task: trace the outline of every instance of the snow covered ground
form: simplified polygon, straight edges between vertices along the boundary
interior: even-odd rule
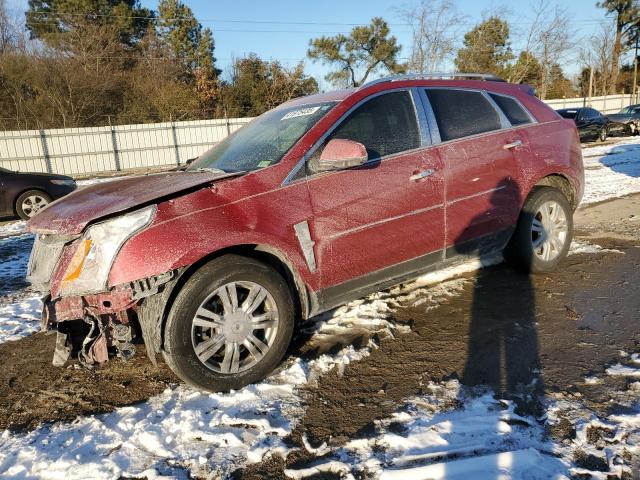
[[[585,193],[582,203],[584,205],[612,198],[640,192],[640,139],[636,137],[622,139],[614,144],[583,148],[583,158],[585,169]]]
[[[376,344],[371,343],[358,351],[351,347],[309,361],[290,359],[266,381],[226,394],[203,394],[181,385],[141,404],[119,409],[114,412],[41,427],[26,434],[0,433],[0,478],[111,478],[126,477],[167,478],[203,477],[223,477],[238,466],[262,460],[263,456],[277,452],[287,455],[283,439],[293,429],[304,408],[299,390],[333,368],[340,368],[367,355]],[[390,418],[377,422],[374,436],[354,439],[333,451],[320,446],[317,455],[331,454],[311,468],[286,472],[291,478],[305,478],[320,472],[334,472],[350,476],[352,471],[368,472],[378,478],[566,478],[584,473],[571,465],[576,450],[587,447],[584,438],[588,429],[604,422],[574,399],[554,398],[549,403],[544,418],[535,419],[518,416],[511,401],[497,399],[489,392],[474,396],[454,381],[431,385],[428,394],[411,399]],[[428,310],[460,290],[467,280],[460,274],[479,268],[478,263],[469,263],[423,277],[410,285],[373,295],[322,317],[311,328],[313,335],[309,342],[320,342],[356,329],[395,334],[404,328],[389,322],[394,310],[404,305],[421,305]],[[0,225],[0,342],[13,340],[37,330],[41,303],[15,278],[24,276],[30,238],[24,231],[24,221]],[[640,138],[630,138],[612,145],[584,148],[586,187],[585,204],[640,191]],[[604,428],[618,442],[608,445],[606,461],[613,472],[624,449],[640,449],[640,415],[637,399],[629,399],[629,413],[608,416]],[[564,444],[554,443],[545,436],[545,426],[560,422],[560,413],[574,417],[579,427],[575,441]],[[640,379],[640,358],[629,354],[607,370],[607,374]],[[584,244],[574,246],[573,252],[596,253],[598,249]],[[591,377],[584,382],[600,382],[599,378]]]

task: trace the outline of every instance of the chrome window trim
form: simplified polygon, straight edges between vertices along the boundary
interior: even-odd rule
[[[419,88],[413,87],[410,90],[412,100],[420,134],[420,143],[422,148],[433,144],[433,140],[431,134],[431,129],[426,114],[423,102],[419,92]]]
[[[437,137],[437,141],[433,140],[433,145],[440,145],[493,134],[507,130],[514,130],[531,126],[534,124],[540,124],[537,120],[525,106],[516,97],[509,95],[495,92],[478,88],[455,87],[439,86],[419,86],[421,96],[431,131],[432,139],[436,133]],[[501,120],[501,128],[497,129],[444,141],[441,139],[437,125],[437,121],[426,92],[426,90],[438,89],[470,91],[481,93],[486,98],[488,97],[489,102],[497,112]],[[529,117],[532,123],[529,123],[515,126],[511,124],[505,114],[494,101],[490,97],[488,93],[502,96],[516,101]],[[509,127],[502,127],[503,119],[503,117]]]
[[[369,159],[363,165],[376,162],[383,161],[388,158],[392,158],[397,155],[425,148],[424,141],[423,132],[419,117],[419,108],[411,91],[415,87],[402,87],[398,88],[384,90],[368,96],[359,101],[351,107],[313,144],[296,164],[282,182],[280,186],[284,186],[292,182],[302,167],[306,164],[308,160],[324,142],[331,133],[355,110],[370,100],[379,96],[390,93],[403,91],[408,92],[413,105],[415,118],[419,133],[420,141],[419,147],[375,158]]]
[[[437,121],[430,102],[427,96],[425,87],[421,86],[420,87],[416,87],[419,91],[419,95],[421,100],[426,119],[429,127],[431,139],[431,144],[433,145],[442,143],[438,125]]]
[[[437,126],[437,121],[429,100],[427,93],[428,90],[444,90],[465,91],[479,93],[488,101],[498,116],[500,123],[500,128],[483,132],[476,134],[461,137],[454,139],[442,141],[438,131],[438,135],[440,138],[440,144],[446,143],[459,140],[476,137],[482,135],[490,134],[511,128],[510,123],[502,111],[492,99],[488,98],[488,95],[485,90],[477,88],[454,87],[442,86],[424,86],[419,88],[424,89],[424,97],[429,106],[435,122]]]
[[[510,95],[489,91],[487,91],[487,94],[504,97],[512,100],[516,102],[519,106],[526,114],[530,118],[530,123],[528,124],[516,125],[512,125],[512,128],[518,128],[527,125],[535,123],[539,123],[538,121],[531,113],[522,103],[518,98]]]
[[[501,126],[501,130],[509,129],[513,126],[509,120],[506,115],[495,101],[489,94],[487,91],[481,91],[484,97],[493,107],[496,112],[497,112],[500,119]]]

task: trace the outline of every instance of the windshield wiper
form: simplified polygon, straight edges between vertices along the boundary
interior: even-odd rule
[[[229,173],[221,169],[215,168],[202,168],[190,169],[188,168],[184,170],[185,172],[198,173],[206,172],[211,173]]]

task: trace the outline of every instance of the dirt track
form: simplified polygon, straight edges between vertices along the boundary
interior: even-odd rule
[[[357,434],[366,435],[375,420],[388,416],[409,396],[422,392],[432,382],[455,377],[468,385],[488,385],[507,398],[516,399],[521,409],[534,414],[542,397],[578,396],[596,411],[623,409],[607,392],[625,390],[625,377],[606,377],[602,384],[586,384],[584,377],[602,373],[611,364],[620,361],[620,351],[639,352],[640,294],[640,195],[608,202],[579,211],[575,218],[579,238],[620,252],[572,254],[555,274],[526,277],[502,265],[474,272],[462,292],[426,314],[424,307],[398,310],[395,321],[411,325],[411,332],[391,338],[378,339],[379,347],[369,356],[348,366],[342,375],[330,372],[303,393],[308,408],[289,441],[299,447],[303,433],[312,444],[338,445]],[[41,334],[0,345],[0,428],[29,429],[41,422],[72,419],[79,415],[109,411],[120,406],[138,402],[162,391],[176,380],[164,366],[154,368],[142,354],[129,364],[116,360],[103,370],[59,369],[50,366],[54,337]],[[282,477],[283,461],[275,459],[236,473],[238,478]],[[300,341],[293,349],[293,354],[311,356],[318,354]],[[305,465],[305,454],[290,455],[288,465]],[[571,432],[553,432],[561,437]]]

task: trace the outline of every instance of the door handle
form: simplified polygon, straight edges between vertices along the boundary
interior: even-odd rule
[[[436,170],[432,169],[429,169],[422,171],[415,174],[409,177],[410,181],[417,181],[430,176],[434,174]]]
[[[514,142],[503,145],[503,149],[511,149],[516,148],[522,146],[522,142],[523,141],[519,140],[514,141]]]

